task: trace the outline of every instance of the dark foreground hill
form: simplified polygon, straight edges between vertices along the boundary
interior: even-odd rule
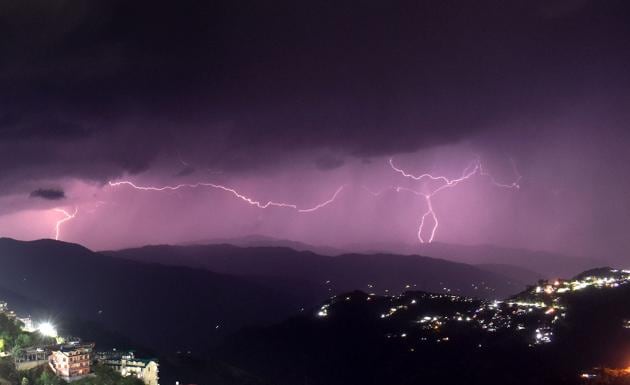
[[[238,247],[230,245],[208,245],[170,246],[162,245],[108,252],[104,254],[135,261],[158,263],[168,265],[201,268],[220,273],[234,275],[274,277],[286,280],[296,280],[302,284],[310,283],[320,288],[320,298],[332,294],[358,289],[378,293],[399,293],[409,289],[441,292],[447,292],[485,298],[499,298],[518,292],[524,288],[522,282],[470,265],[414,255],[372,254],[344,254],[334,257],[318,255],[309,251],[298,251],[283,247]]]
[[[300,302],[314,299],[317,291],[310,289],[307,283],[294,287],[286,282],[260,278],[252,279],[213,273],[205,270],[149,264],[107,257],[77,245],[47,240],[24,242],[0,238],[0,286],[14,298],[28,298],[31,302],[44,304],[54,318],[78,318],[96,323],[107,329],[123,334],[137,344],[162,352],[191,351],[195,353],[206,351],[223,336],[245,325],[277,321],[298,311]]]
[[[485,301],[456,296],[418,292],[408,292],[399,296],[377,296],[362,292],[353,292],[332,298],[309,314],[303,314],[271,327],[250,329],[234,336],[216,353],[226,360],[278,385],[307,383],[312,385],[495,384],[582,384],[580,374],[595,366],[626,368],[630,362],[630,273],[605,269],[570,280],[544,282],[504,301]]]

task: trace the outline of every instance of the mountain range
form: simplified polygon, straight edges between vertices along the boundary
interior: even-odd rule
[[[152,263],[174,266],[182,266],[235,276],[254,277],[268,277],[287,282],[293,282],[293,286],[314,285],[321,297],[349,290],[358,289],[380,293],[397,293],[411,289],[450,292],[466,295],[487,298],[496,298],[520,291],[524,287],[521,282],[495,272],[465,264],[416,255],[372,254],[343,254],[335,256],[322,256],[309,251],[298,251],[285,247],[240,247],[226,244],[211,245],[171,246],[167,245],[149,246],[133,249],[106,252],[102,254],[137,262]]]
[[[519,292],[543,276],[524,267],[490,263],[475,265],[416,255],[338,253],[333,256],[316,254],[305,244],[278,241],[272,246],[253,246],[262,239],[250,239],[238,246],[226,244],[161,245],[114,251],[95,252],[79,245],[50,240],[24,242],[0,237],[0,297],[21,313],[30,312],[35,318],[47,317],[68,333],[95,339],[101,347],[134,347],[162,357],[165,370],[163,379],[175,379],[174,372],[184,364],[187,372],[196,367],[205,379],[222,373],[221,378],[239,377],[224,383],[239,383],[241,378],[254,378],[222,360],[208,360],[228,337],[242,330],[271,326],[296,315],[309,314],[322,300],[349,291],[360,290],[378,295],[396,295],[408,291],[436,292],[451,295],[490,299],[503,298]],[[205,369],[207,365],[218,369],[209,377]]]
[[[377,254],[420,255],[473,265],[490,266],[496,265],[498,269],[512,272],[508,275],[517,277],[524,282],[531,282],[532,274],[542,278],[568,277],[588,269],[605,264],[616,264],[607,259],[572,256],[545,251],[538,251],[519,248],[511,248],[492,245],[470,245],[452,244],[439,242],[410,244],[406,243],[375,243],[349,244],[342,247],[331,247],[323,245],[313,245],[302,242],[275,238],[262,235],[250,235],[245,237],[212,239],[186,244],[191,245],[229,244],[244,247],[286,247],[299,251],[310,251],[319,255],[332,256],[355,253],[360,254]]]

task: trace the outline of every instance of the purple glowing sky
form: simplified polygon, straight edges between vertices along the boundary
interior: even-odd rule
[[[456,178],[476,156],[498,181],[513,183],[512,158],[522,176],[520,190],[499,189],[480,174],[432,198],[440,222],[435,241],[471,244],[486,243],[608,258],[629,258],[630,189],[628,115],[628,6],[622,2],[599,3],[586,0],[560,0],[507,5],[487,0],[471,5],[439,2],[340,4],[335,7],[278,2],[269,7],[218,2],[177,7],[155,2],[94,1],[87,4],[32,2],[0,6],[1,43],[6,57],[0,65],[0,193],[0,236],[31,239],[55,237],[55,223],[65,217],[57,208],[78,214],[61,225],[61,239],[100,250],[152,243],[175,243],[258,234],[341,247],[353,244],[414,243],[427,202],[420,196],[390,191],[376,197],[369,193],[395,186],[429,192],[432,184],[409,180],[390,168],[389,159],[413,174],[431,173]],[[258,201],[288,202],[304,209],[326,201],[343,185],[335,201],[312,213],[279,207],[257,208],[226,191],[202,187],[163,191],[139,191],[126,186],[111,187],[108,182],[124,180],[143,187],[215,182]]]
[[[61,239],[84,244],[99,249],[154,243],[172,243],[260,234],[318,244],[345,246],[355,243],[418,242],[416,235],[421,216],[427,209],[424,199],[413,194],[397,193],[386,189],[394,185],[417,190],[434,189],[432,182],[405,179],[390,168],[387,157],[374,157],[368,162],[350,158],[333,170],[321,170],[306,157],[300,161],[247,173],[228,174],[201,170],[182,177],[172,176],[181,171],[182,164],[174,157],[170,168],[166,166],[119,178],[141,185],[163,186],[200,181],[218,183],[235,188],[249,197],[265,202],[269,200],[293,203],[301,207],[309,207],[327,200],[341,185],[345,186],[333,202],[315,212],[301,213],[289,208],[270,207],[263,209],[250,205],[227,192],[206,187],[190,188],[184,187],[176,191],[141,191],[125,186],[112,187],[106,184],[73,178],[39,182],[64,190],[66,198],[54,201],[40,200],[21,194],[11,194],[2,198],[8,209],[0,218],[3,235],[24,239],[33,239],[54,236],[55,222],[65,216],[53,209],[59,207],[71,212],[78,207],[77,216],[62,225]],[[596,215],[595,208],[607,209],[607,202],[599,202],[595,193],[596,185],[589,185],[601,170],[597,163],[564,159],[587,152],[573,141],[563,150],[554,142],[516,160],[522,178],[520,190],[499,189],[478,173],[454,188],[445,190],[434,197],[434,207],[440,222],[435,241],[474,244],[485,243],[550,250],[574,254],[598,255],[602,242],[596,238],[602,234],[593,225],[598,219],[617,220]],[[475,154],[468,143],[397,155],[397,165],[417,174],[428,171],[457,178]],[[508,157],[487,157],[484,165],[498,180],[512,183],[514,176]],[[611,190],[607,196],[616,196],[623,202],[622,191]],[[365,189],[384,192],[376,198]]]

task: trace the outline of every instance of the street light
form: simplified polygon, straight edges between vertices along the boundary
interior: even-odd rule
[[[52,323],[48,322],[43,322],[38,325],[38,329],[39,333],[43,335],[43,336],[56,338],[58,336],[57,331],[55,327]]]

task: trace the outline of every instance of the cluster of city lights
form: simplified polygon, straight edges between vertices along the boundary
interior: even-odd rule
[[[8,303],[4,301],[0,301],[0,314],[3,314],[9,318],[14,319],[20,322],[22,330],[30,333],[37,332],[43,336],[47,337],[56,338],[58,337],[58,332],[56,326],[52,322],[48,320],[44,320],[34,323],[30,316],[22,317],[18,317],[15,312],[9,308]]]
[[[404,313],[413,309],[412,318],[416,317],[416,333],[408,329],[385,334],[387,338],[404,338],[409,341],[412,335],[423,341],[448,342],[450,337],[445,334],[454,324],[463,324],[480,331],[491,333],[502,331],[512,331],[521,335],[531,346],[552,343],[555,327],[562,319],[566,318],[568,310],[563,303],[564,296],[574,292],[589,289],[596,290],[614,288],[630,283],[630,270],[607,270],[599,273],[568,280],[541,281],[535,286],[517,296],[505,301],[495,300],[481,300],[444,293],[444,294],[413,292],[392,296],[379,297],[374,294],[367,294],[364,299],[373,303],[379,302],[381,306],[385,307],[385,311],[380,313],[380,318],[394,322],[401,317],[406,317],[410,313]],[[317,313],[318,317],[328,317],[341,298],[333,297],[330,301],[321,307]],[[454,310],[446,312],[433,312],[416,316],[419,309],[436,307]],[[623,320],[622,328],[630,328],[630,320]],[[345,301],[363,298],[344,296]],[[427,333],[435,334],[432,339]]]

